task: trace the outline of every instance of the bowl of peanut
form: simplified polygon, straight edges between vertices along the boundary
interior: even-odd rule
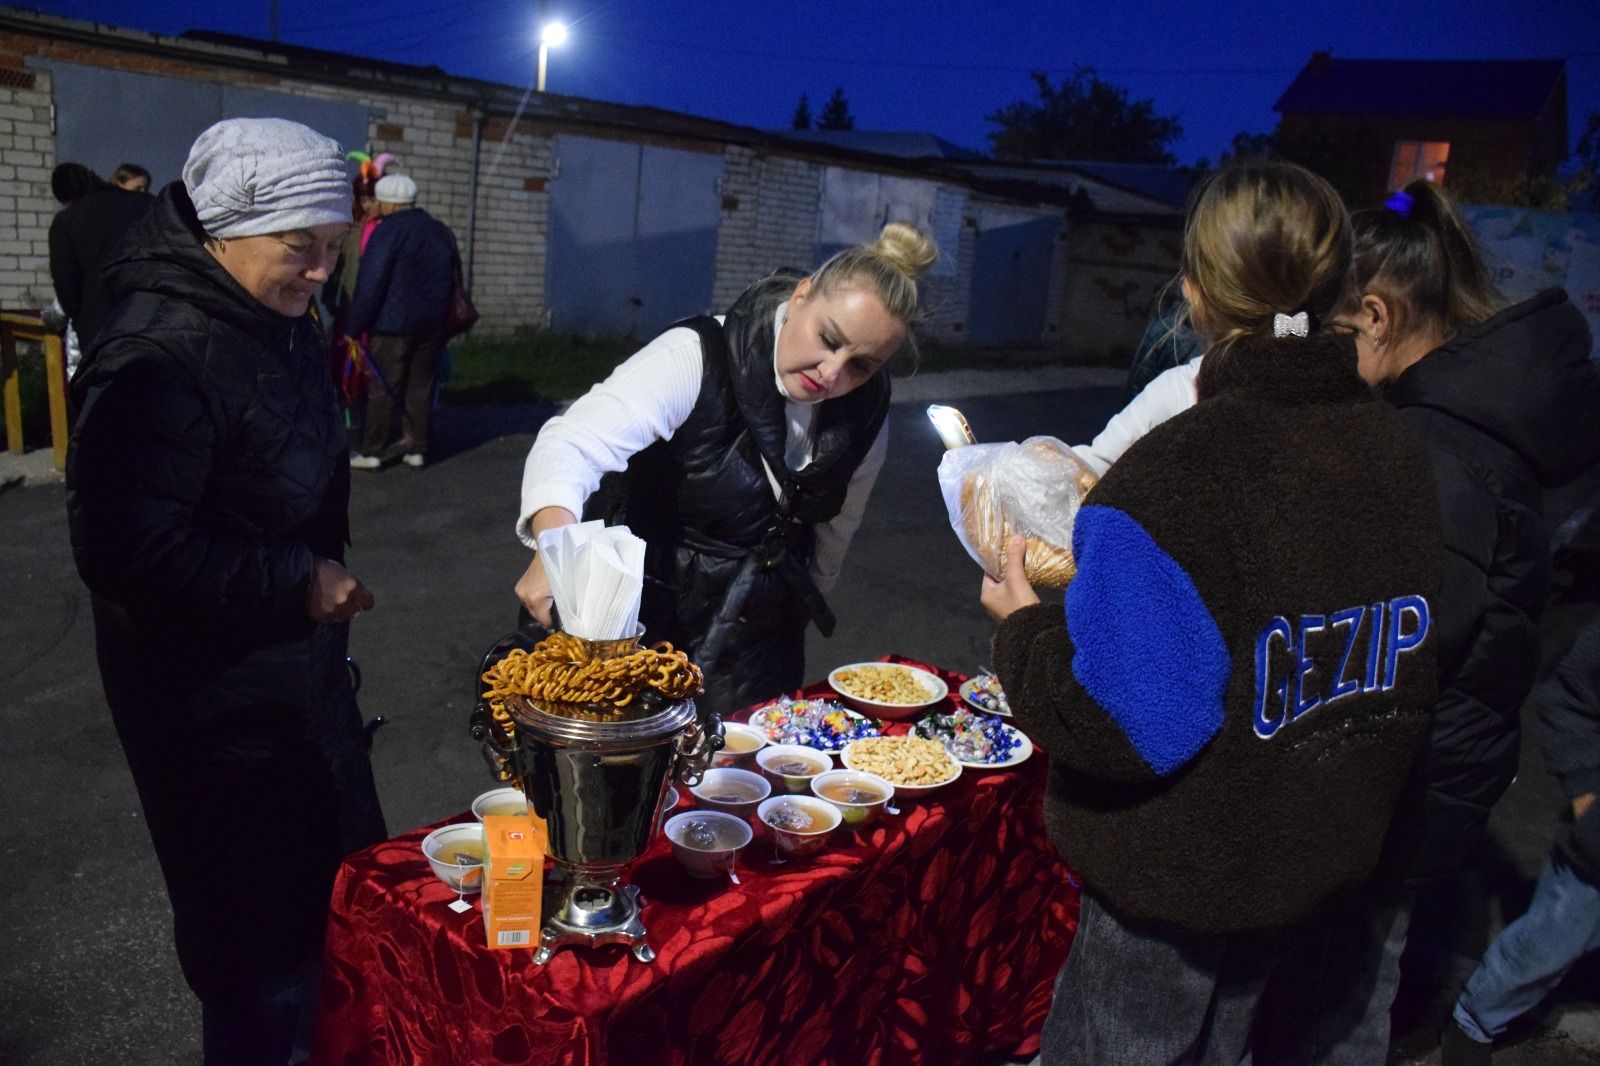
[[[893,785],[896,797],[916,798],[928,794],[953,782],[961,775],[962,767],[939,742],[912,736],[888,736],[858,739],[844,747],[841,758],[844,767],[876,775]]]
[[[945,681],[930,672],[903,664],[879,662],[864,662],[840,666],[828,674],[828,683],[847,703],[868,716],[891,720],[910,719],[946,698],[949,690]]]

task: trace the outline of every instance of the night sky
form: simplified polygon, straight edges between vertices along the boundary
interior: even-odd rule
[[[1566,58],[1571,148],[1588,113],[1600,110],[1600,3],[1595,0],[1350,0],[1332,3],[1266,0],[1227,3],[1043,0],[992,3],[945,0],[811,0],[735,3],[724,0],[547,0],[548,13],[571,24],[572,40],[550,55],[547,90],[616,102],[654,106],[761,128],[786,128],[802,90],[809,94],[814,116],[835,87],[843,87],[859,130],[927,130],[968,148],[987,149],[988,114],[1010,102],[1035,96],[1028,71],[1043,68],[1057,80],[1081,64],[1180,119],[1184,133],[1173,149],[1180,163],[1219,156],[1236,132],[1268,132],[1277,123],[1272,105],[1315,49],[1346,58]],[[360,5],[323,0],[280,0],[281,40],[399,62],[436,65],[450,73],[530,87],[534,78],[539,0],[371,0]],[[199,27],[266,39],[269,31],[269,0],[139,0],[64,0],[30,5],[54,14],[163,33]]]

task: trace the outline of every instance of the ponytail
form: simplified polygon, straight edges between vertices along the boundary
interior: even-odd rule
[[[1494,315],[1506,302],[1491,280],[1477,242],[1455,205],[1435,184],[1420,179],[1407,185],[1381,208],[1364,210],[1354,215],[1355,243],[1354,280],[1358,292],[1381,295],[1389,304],[1400,335],[1410,335],[1429,328],[1446,340]]]

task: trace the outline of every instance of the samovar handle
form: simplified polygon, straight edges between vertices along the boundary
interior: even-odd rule
[[[675,744],[676,763],[674,775],[679,782],[690,788],[699,784],[704,772],[717,751],[725,746],[725,738],[720,715],[713,713],[703,722],[696,722],[688,726],[678,734]]]

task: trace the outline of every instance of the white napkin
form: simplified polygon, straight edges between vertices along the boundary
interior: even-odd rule
[[[644,542],[622,526],[608,527],[598,520],[548,529],[538,537],[538,547],[565,632],[589,640],[608,640],[634,636],[637,630],[643,582]]]

